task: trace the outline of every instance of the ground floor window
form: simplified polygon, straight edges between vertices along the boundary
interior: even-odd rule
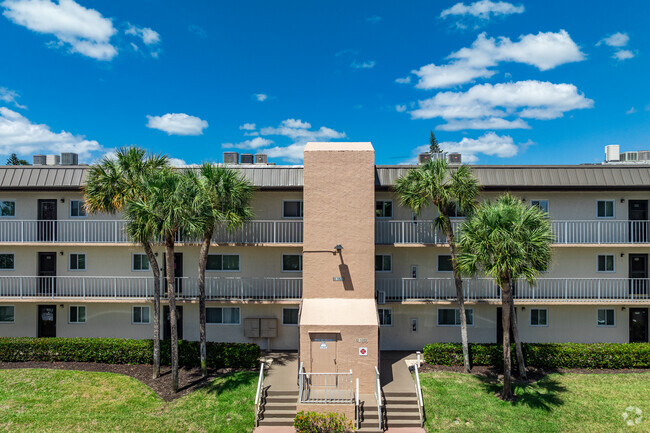
[[[14,307],[15,306],[0,306],[0,323],[13,323],[15,319],[14,312],[15,314]]]
[[[299,308],[283,308],[283,315],[282,313],[283,321],[283,325],[298,325],[299,312]]]
[[[538,309],[534,308],[530,310],[530,326],[548,326],[548,309]]]
[[[206,310],[206,322],[209,324],[240,324],[240,307],[207,307]]]
[[[392,272],[392,255],[375,255],[375,272]]]
[[[597,326],[615,326],[615,309],[598,309],[597,316]]]
[[[438,308],[438,326],[460,326],[461,322],[460,309],[456,309]],[[465,308],[466,317],[467,325],[472,327],[473,323],[473,309]]]
[[[86,306],[69,306],[69,323],[86,323]]]
[[[209,254],[206,266],[206,271],[227,271],[236,272],[240,271],[240,256],[237,254]]]
[[[378,308],[379,322],[380,326],[392,326],[392,309],[388,308],[380,308],[379,310]]]
[[[146,324],[150,323],[150,306],[134,306],[132,312],[132,324]]]

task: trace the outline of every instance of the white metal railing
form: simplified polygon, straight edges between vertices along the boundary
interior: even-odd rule
[[[0,276],[0,298],[68,298],[151,299],[153,295],[154,277],[77,276]],[[265,300],[298,299],[302,298],[302,278],[207,277],[206,282],[206,299],[211,300]],[[190,277],[175,278],[175,287],[176,297],[180,299],[198,299],[198,278]],[[167,299],[166,279],[161,278],[161,298]]]
[[[530,285],[525,279],[516,280],[514,290],[514,299],[519,301],[540,302],[639,302],[646,303],[650,302],[650,279],[644,278],[539,278],[535,285]],[[454,301],[456,297],[455,284],[453,278],[385,279],[376,278],[376,292],[381,292],[385,302],[399,302],[412,300],[433,301]],[[479,278],[475,279],[463,279],[463,293],[466,301],[498,301],[500,297],[500,290],[491,278]]]
[[[379,371],[376,365],[375,368],[375,373],[374,392],[376,400],[377,406],[378,422],[378,426],[379,430],[383,430],[383,418],[382,407],[383,405],[382,394]]]
[[[323,404],[342,403],[354,403],[354,394],[352,378],[352,370],[346,373],[330,373],[304,372],[301,364],[299,375],[299,397],[301,403],[319,403]]]
[[[359,430],[360,426],[360,408],[359,387],[359,380],[357,377],[356,382],[355,403],[355,411],[356,429]]]
[[[264,377],[264,370],[265,364],[263,361],[260,365],[260,370],[257,387],[255,401],[255,420],[256,426],[259,426],[259,420],[261,405],[262,392]]]
[[[23,220],[5,219],[0,221],[0,242],[25,243],[130,243],[125,231],[127,222],[123,220],[100,220],[88,219],[66,220]],[[303,235],[303,225],[302,220],[256,220],[245,223],[243,227],[233,232],[222,226],[216,228],[213,238],[213,242],[218,243],[302,243]],[[177,237],[177,242],[197,242],[200,240],[181,236]]]
[[[423,399],[420,381],[419,376],[419,361],[415,366],[415,390],[417,395],[420,420],[421,426],[424,427],[424,412]]]
[[[552,220],[551,224],[555,239],[555,244],[645,244],[650,243],[650,221],[642,220],[637,221],[629,220]],[[433,220],[376,220],[375,225],[376,244],[445,244],[447,240],[443,232],[433,228]],[[463,218],[452,218],[452,227],[456,234],[463,222]]]

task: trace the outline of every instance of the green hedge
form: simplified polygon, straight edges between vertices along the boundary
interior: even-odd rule
[[[0,338],[0,361],[5,362],[39,361],[76,362],[93,362],[115,364],[153,364],[153,340],[116,339],[110,338]],[[212,368],[256,368],[260,353],[260,347],[254,344],[240,343],[223,343],[207,342],[207,356],[208,366]],[[199,365],[199,342],[191,341],[179,341],[179,365],[193,367]],[[161,364],[166,365],[171,364],[171,350],[169,341],[161,341]]]
[[[522,348],[527,366],[546,368],[576,368],[597,369],[650,368],[650,344],[646,343],[619,344],[611,343],[585,344],[567,343],[523,343]],[[463,365],[462,348],[460,344],[445,343],[438,343],[424,346],[424,358],[427,363],[437,365]],[[470,344],[470,352],[472,365],[483,366],[503,366],[502,346],[493,344]],[[517,363],[513,345],[512,354],[513,362]]]

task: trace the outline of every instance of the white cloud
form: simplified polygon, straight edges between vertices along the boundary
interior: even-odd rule
[[[512,62],[528,64],[534,66],[543,71],[554,68],[562,64],[584,60],[585,56],[566,31],[562,30],[556,33],[551,32],[534,34],[521,35],[518,42],[512,42],[509,38],[501,37],[497,39],[487,37],[485,33],[481,33],[470,47],[461,49],[447,56],[453,61],[445,65],[429,64],[411,72],[420,78],[415,87],[423,89],[444,88],[466,83],[479,78],[489,78],[497,72],[493,69],[489,69],[497,66],[501,62]]]
[[[623,47],[627,45],[629,41],[629,36],[627,33],[617,32],[603,39],[596,44],[598,46],[604,44],[611,47]]]
[[[105,150],[96,140],[87,140],[84,136],[76,135],[63,131],[55,134],[47,125],[34,123],[20,114],[5,107],[0,107],[0,154],[17,153],[23,155],[35,153],[51,153],[72,152],[78,153],[82,159],[88,158],[92,153]]]
[[[241,130],[252,131],[256,129],[256,124],[254,123],[246,123],[244,124],[239,126],[240,131]]]
[[[148,122],[146,126],[153,129],[157,129],[168,133],[168,135],[201,135],[204,129],[208,127],[208,122],[197,117],[185,114],[186,113],[168,113],[162,116],[153,116],[147,115]]]
[[[376,63],[377,62],[373,61],[357,62],[356,60],[352,62],[350,66],[355,69],[369,69],[373,68],[376,64]]]
[[[22,109],[26,109],[27,107],[18,103],[16,99],[20,96],[17,92],[4,87],[0,87],[0,101],[8,104],[12,104],[16,107]]]
[[[369,16],[371,17],[366,18],[366,21],[371,22],[369,23],[375,24],[381,21],[382,19],[382,17],[375,15],[373,16]]]
[[[398,78],[394,81],[401,84],[407,84],[411,82],[411,76],[407,76],[407,77],[402,78]]]
[[[397,112],[405,112],[407,110],[407,106],[405,105],[396,105],[395,108]]]
[[[462,154],[462,163],[476,163],[479,159],[477,154],[481,154],[503,158],[508,158],[516,156],[519,152],[519,148],[511,137],[506,135],[500,136],[491,131],[475,139],[465,137],[460,142],[440,142],[439,144],[442,150],[446,152],[457,152]],[[429,151],[429,144],[417,147],[414,151],[415,155]],[[525,149],[532,144],[530,140],[520,146]],[[407,163],[412,163],[416,160],[414,158]]]
[[[496,117],[492,117],[484,119],[454,120],[448,121],[448,123],[440,125],[435,129],[446,131],[455,131],[471,129],[497,129],[501,130],[508,129],[530,129],[530,127],[524,120],[520,119],[509,120]]]
[[[307,129],[311,128],[311,124],[307,122],[305,122],[300,119],[295,119],[291,118],[283,121],[281,123],[282,126],[290,128],[303,129]]]
[[[254,94],[253,96],[257,101],[262,102],[268,99],[268,95],[267,94],[259,93],[258,94]]]
[[[169,164],[175,167],[181,167],[188,166],[187,162],[185,160],[177,158],[169,158]]]
[[[625,114],[633,114],[637,113],[637,109],[636,111],[635,107],[632,107],[626,111]]]
[[[54,35],[58,40],[57,45],[69,46],[71,52],[75,52],[98,60],[109,61],[117,54],[117,50],[109,41],[116,31],[111,20],[102,16],[99,12],[93,9],[88,9],[71,0],[59,0],[58,4],[48,0],[6,0],[0,4],[5,9],[3,15],[15,23],[38,33]]]
[[[480,19],[487,20],[492,16],[519,14],[523,13],[525,9],[523,5],[516,6],[510,3],[502,1],[494,2],[487,0],[482,0],[466,5],[461,2],[456,4],[449,8],[442,11],[440,17],[444,18],[450,16],[471,16]]]
[[[628,50],[619,50],[614,53],[612,57],[615,59],[620,61],[630,59],[635,57],[635,55],[632,51]]]
[[[226,148],[249,149],[257,149],[271,145],[274,141],[261,137],[257,137],[250,140],[246,140],[242,142],[238,143],[223,143],[222,147]]]
[[[138,27],[133,25],[129,23],[127,29],[125,30],[125,34],[135,36],[141,39],[146,45],[151,45],[160,43],[160,34],[150,28],[142,27]]]

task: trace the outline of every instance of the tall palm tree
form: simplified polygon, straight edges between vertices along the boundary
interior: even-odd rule
[[[124,211],[127,203],[144,196],[144,184],[153,174],[169,165],[168,157],[161,154],[147,155],[145,150],[135,147],[119,148],[114,157],[105,157],[96,164],[90,167],[83,190],[86,210],[90,213],[98,213],[102,212],[113,214]],[[153,238],[151,233],[138,229],[141,222],[136,220],[128,220],[127,225],[127,232],[131,240],[141,244],[149,261],[154,281],[153,312],[153,378],[160,377],[160,269],[155,255],[152,248]]]
[[[200,321],[200,360],[203,377],[207,376],[206,311],[205,274],[212,238],[216,227],[225,226],[227,230],[233,231],[239,228],[254,216],[250,204],[254,188],[252,184],[238,172],[230,168],[204,163],[197,174],[193,171],[186,172],[188,179],[195,189],[192,211],[196,220],[195,232],[191,234],[201,239],[200,251],[198,267],[198,274]]]
[[[512,398],[511,381],[511,353],[510,332],[511,328],[516,332],[516,321],[511,317],[514,311],[513,294],[513,282],[519,278],[525,278],[529,284],[534,284],[540,273],[548,268],[552,257],[551,244],[554,238],[549,221],[545,214],[536,206],[528,207],[520,199],[507,195],[498,198],[494,203],[487,202],[482,204],[470,218],[463,224],[459,246],[460,254],[458,258],[458,264],[463,273],[474,276],[480,271],[492,278],[501,290],[502,302],[503,347],[504,365],[504,385],[501,397],[506,400]],[[526,370],[521,356],[520,369]]]
[[[419,216],[423,209],[432,205],[436,206],[438,210],[438,216],[434,222],[434,228],[442,230],[446,235],[450,249],[453,273],[461,322],[461,338],[463,351],[465,371],[470,371],[470,363],[467,330],[467,324],[461,274],[456,263],[457,249],[455,235],[450,218],[450,213],[455,209],[470,215],[476,206],[476,200],[481,188],[468,166],[451,167],[445,159],[437,159],[410,170],[402,177],[396,181],[395,189],[401,204],[409,207]]]
[[[133,227],[140,233],[149,234],[164,241],[166,259],[166,280],[170,315],[171,347],[172,390],[178,392],[178,344],[176,298],[176,284],[174,262],[174,255],[175,239],[179,233],[189,232],[194,230],[190,209],[191,205],[191,187],[184,176],[170,167],[158,171],[145,181],[142,196],[135,200],[128,202],[125,209],[125,214],[128,220],[140,222]]]

